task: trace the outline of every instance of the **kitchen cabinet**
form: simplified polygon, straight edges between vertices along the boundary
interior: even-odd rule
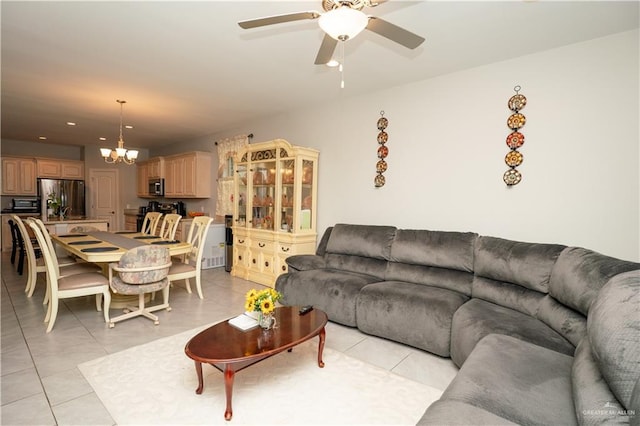
[[[190,152],[187,153],[165,157],[164,165],[165,173],[165,198],[209,198],[211,195],[211,154],[207,152]]]
[[[137,231],[137,215],[128,214],[124,214],[124,230],[129,231]]]
[[[29,196],[33,196],[37,195],[36,163],[34,159],[30,158],[10,157],[4,157],[2,160],[2,195]]]
[[[148,160],[147,162],[148,178],[165,178],[164,159],[163,157],[155,157]]]
[[[150,198],[149,192],[148,177],[148,164],[145,162],[136,162],[137,182],[137,196],[143,198]]]
[[[235,158],[233,231],[234,237],[232,275],[240,277],[268,286],[273,286],[277,277],[287,271],[286,259],[293,255],[315,253],[317,234],[316,230],[318,151],[313,149],[295,146],[284,140],[277,140],[249,145]]]
[[[52,159],[36,158],[37,170],[37,176],[41,178],[69,179],[80,180],[84,180],[84,162],[80,161],[66,160]]]

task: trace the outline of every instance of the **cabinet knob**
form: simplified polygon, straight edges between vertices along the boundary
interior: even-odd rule
[[[242,255],[239,255],[238,258],[240,262],[242,259]]]
[[[238,241],[239,244],[243,244],[245,241],[246,240],[240,239]]]
[[[256,259],[252,259],[252,263],[255,264],[256,264]]]
[[[269,263],[267,260],[265,263],[265,267],[269,267]]]
[[[288,247],[281,247],[281,248],[283,252],[287,252],[291,249]]]
[[[258,243],[259,247],[261,248],[265,247],[266,244],[264,243]]]
[[[281,267],[283,272],[286,272],[286,268],[287,269],[285,265],[284,265]]]

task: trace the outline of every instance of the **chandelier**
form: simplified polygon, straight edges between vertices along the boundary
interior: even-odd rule
[[[120,105],[120,133],[117,148],[113,149],[107,148],[100,148],[101,155],[107,163],[118,163],[123,162],[127,164],[134,164],[138,156],[138,150],[128,150],[124,148],[124,144],[122,132],[123,125],[122,124],[122,116],[123,104],[127,102],[124,100],[116,100]]]

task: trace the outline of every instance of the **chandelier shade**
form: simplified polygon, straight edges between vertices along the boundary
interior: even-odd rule
[[[101,155],[106,163],[118,163],[123,162],[127,164],[134,164],[138,156],[139,150],[128,150],[124,148],[124,142],[122,132],[123,125],[122,124],[122,118],[123,104],[127,102],[123,100],[116,100],[120,105],[120,131],[118,145],[116,149],[106,148],[100,148]]]
[[[323,31],[336,40],[345,41],[354,37],[367,27],[369,19],[362,11],[353,9],[347,6],[343,6],[331,10],[325,13],[320,17],[318,22]]]

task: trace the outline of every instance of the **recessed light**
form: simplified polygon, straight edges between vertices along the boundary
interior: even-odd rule
[[[99,140],[104,141],[106,141],[106,138],[104,137],[100,137]]]
[[[66,124],[70,126],[76,126],[76,123],[74,122],[67,122]]]
[[[127,129],[133,129],[133,126],[131,125],[125,125],[124,127]]]
[[[38,136],[38,140],[39,139],[42,141],[47,140],[47,137],[45,136]]]

